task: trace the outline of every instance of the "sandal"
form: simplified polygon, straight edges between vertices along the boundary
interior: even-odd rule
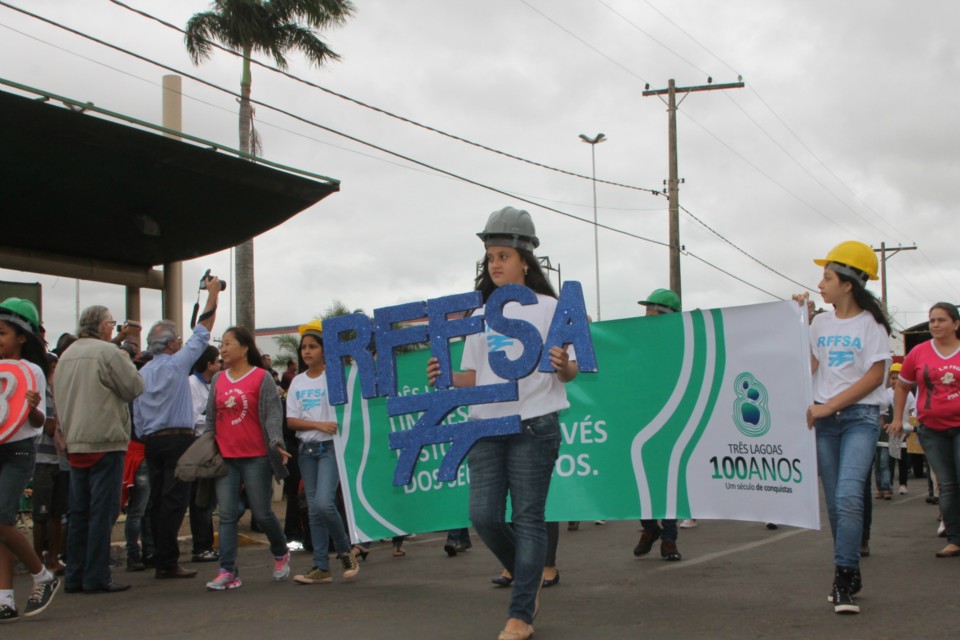
[[[406,553],[404,549],[400,546],[394,546],[393,549],[392,553],[393,557],[402,557],[406,555]]]
[[[354,557],[365,561],[369,553],[369,548],[362,546],[364,545],[357,544],[352,547],[351,552]]]

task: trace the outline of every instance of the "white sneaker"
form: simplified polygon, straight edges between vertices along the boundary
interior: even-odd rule
[[[679,524],[679,528],[685,529],[696,528],[698,525],[698,521],[695,519],[683,519]]]
[[[605,520],[596,520],[595,519],[594,524],[600,526],[607,524],[607,521]]]
[[[946,532],[945,525],[943,521],[941,521],[938,526],[937,532],[937,536],[940,537],[946,537]]]
[[[900,495],[904,495],[908,493],[908,490],[907,485],[902,485],[902,483],[899,487],[899,493]]]

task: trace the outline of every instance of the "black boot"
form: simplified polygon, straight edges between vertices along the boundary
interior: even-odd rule
[[[854,600],[853,596],[855,592],[859,591],[862,585],[858,569],[836,566],[832,598],[835,613],[842,614],[854,614],[859,613],[859,607]]]

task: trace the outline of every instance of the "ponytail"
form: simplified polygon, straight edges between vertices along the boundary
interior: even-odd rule
[[[840,280],[851,284],[852,288],[851,292],[855,303],[862,309],[866,310],[873,316],[874,320],[884,328],[889,336],[892,332],[890,322],[879,301],[874,294],[865,288],[863,281],[845,274],[835,271],[836,274]]]

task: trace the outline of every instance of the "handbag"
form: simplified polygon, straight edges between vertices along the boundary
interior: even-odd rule
[[[228,470],[217,445],[214,430],[209,430],[200,435],[180,457],[175,468],[175,477],[179,480],[185,482],[192,482],[196,480],[222,477],[228,474]]]

